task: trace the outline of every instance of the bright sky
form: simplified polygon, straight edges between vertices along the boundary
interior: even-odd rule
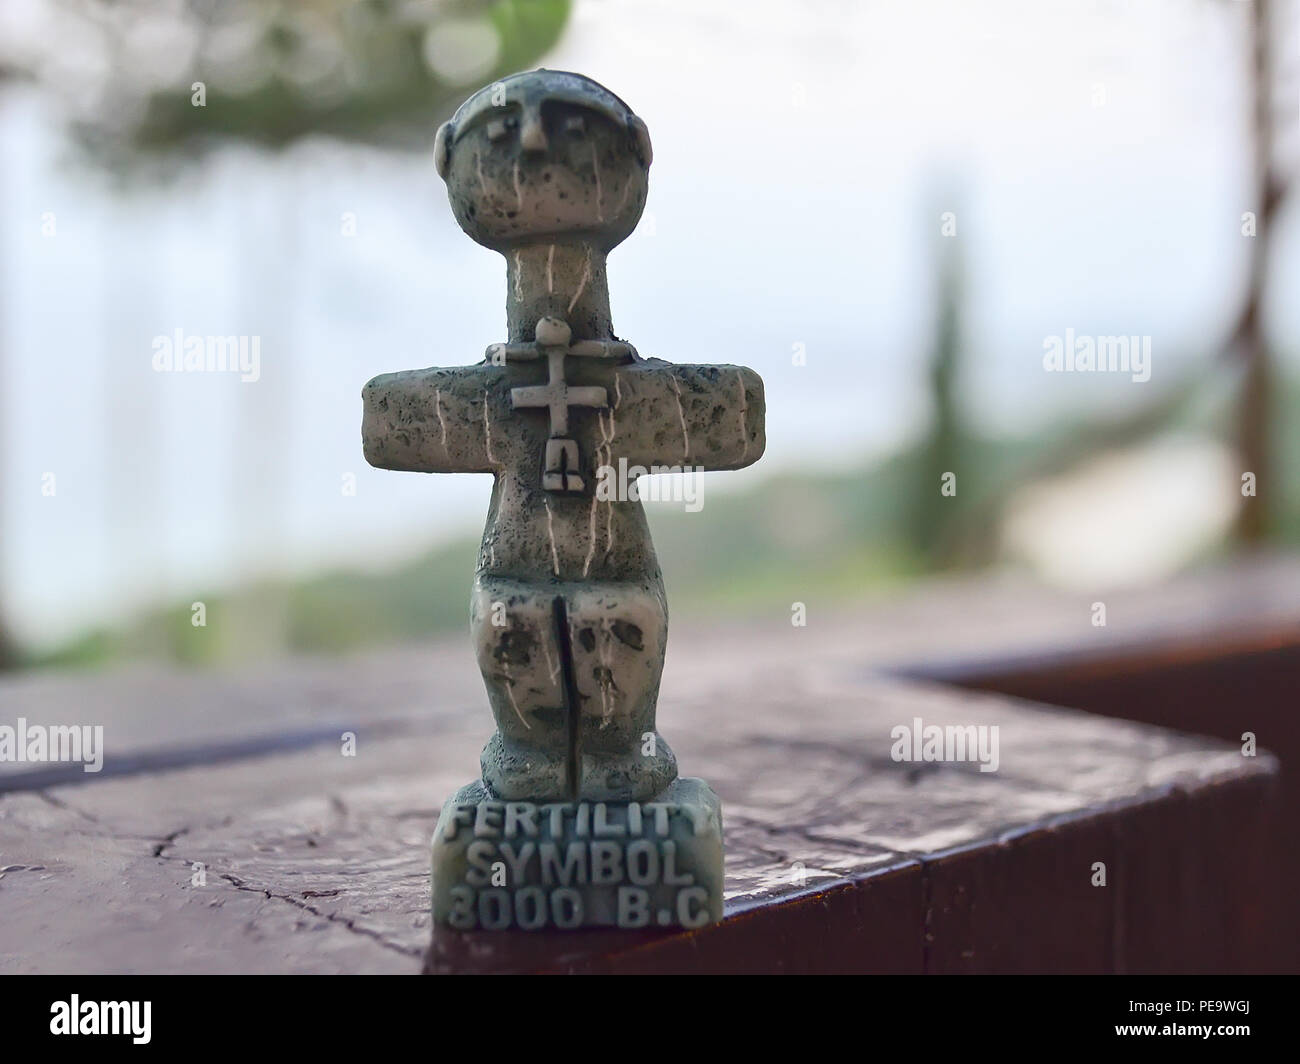
[[[645,353],[680,361],[748,363],[765,377],[769,405],[767,457],[754,469],[711,477],[710,491],[754,485],[774,471],[856,464],[920,431],[925,414],[923,372],[941,211],[954,211],[969,275],[969,360],[962,396],[987,429],[1018,433],[1072,410],[1116,407],[1151,395],[1222,330],[1240,289],[1248,246],[1239,229],[1247,195],[1242,64],[1245,4],[1210,0],[1086,2],[771,0],[743,5],[699,0],[580,0],[567,36],[545,65],[582,71],[609,85],[647,121],[656,147],[647,217],[609,266],[615,328]],[[29,638],[50,639],[154,601],[229,585],[252,574],[345,565],[388,566],[446,536],[479,531],[490,486],[486,477],[423,477],[368,469],[359,453],[360,387],[375,372],[471,362],[504,333],[504,263],[458,231],[430,160],[311,143],[275,159],[234,151],[186,174],[174,185],[115,198],[67,152],[38,100],[13,95],[0,116],[6,171],[2,211],[5,448],[3,564],[11,613]],[[257,383],[151,371],[152,339],[180,328],[190,334],[260,335],[263,375]],[[1152,382],[1043,373],[1043,338],[1066,332],[1152,336]],[[1300,290],[1300,242],[1294,208],[1279,236],[1275,293]],[[1283,347],[1300,350],[1300,307],[1277,300],[1270,321]],[[342,213],[356,214],[357,236],[340,235]],[[42,235],[43,214],[53,211],[58,234]],[[807,365],[791,365],[794,345],[805,345]],[[347,473],[358,477],[355,497],[340,490]],[[56,474],[54,497],[41,494],[46,472]]]

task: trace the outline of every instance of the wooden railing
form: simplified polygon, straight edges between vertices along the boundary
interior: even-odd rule
[[[105,771],[88,775],[75,766],[0,765],[1,971],[717,971],[1038,972],[1239,971],[1295,967],[1296,931],[1278,897],[1296,858],[1283,830],[1295,801],[1294,665],[1300,660],[1300,570],[1286,563],[1221,572],[1108,602],[1110,625],[1093,629],[1087,603],[993,582],[931,587],[901,600],[832,616],[812,607],[806,629],[776,619],[722,627],[685,626],[671,633],[659,720],[686,774],[705,776],[723,798],[727,838],[727,918],[719,925],[684,933],[437,935],[429,927],[427,845],[440,800],[475,774],[479,747],[491,729],[477,670],[464,639],[338,661],[301,661],[240,677],[141,668],[93,676],[36,674],[0,684],[0,722],[104,724]],[[893,730],[924,724],[997,729],[999,763],[895,761]],[[1242,731],[1258,736],[1254,757],[1243,753]]]

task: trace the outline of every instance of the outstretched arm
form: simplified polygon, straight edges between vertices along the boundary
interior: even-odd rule
[[[653,358],[617,368],[614,384],[608,389],[614,409],[613,437],[608,443],[608,453],[612,461],[625,456],[630,464],[697,466],[711,471],[745,468],[760,458],[765,448],[765,403],[762,379],[751,368],[726,365],[678,365]]]
[[[366,460],[375,467],[399,470],[429,472],[494,472],[493,434],[503,432],[502,420],[508,412],[501,403],[502,388],[495,386],[506,372],[501,366],[479,365],[466,367],[421,369],[379,375],[363,387],[363,447]]]

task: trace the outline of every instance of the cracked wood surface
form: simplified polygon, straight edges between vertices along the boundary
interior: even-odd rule
[[[1029,629],[1087,637],[1087,607],[1013,594],[952,587],[823,626],[754,625],[671,638],[659,719],[687,774],[704,776],[723,798],[727,838],[727,921],[706,932],[612,936],[478,936],[440,943],[429,961],[435,970],[1148,970],[1232,968],[1267,928],[1258,927],[1259,853],[1266,852],[1277,766],[1271,758],[1243,759],[1237,747],[1101,717],[880,675],[871,666],[921,659],[939,641],[953,658],[995,652],[999,640],[1023,650]],[[0,797],[0,972],[416,972],[429,946],[427,844],[441,800],[473,776],[490,721],[472,655],[462,639],[428,648],[404,649],[334,662],[299,662],[238,678],[135,670],[101,676],[33,676],[0,685],[1,718],[106,724],[106,768],[99,777],[26,778],[7,765]],[[915,717],[934,724],[996,724],[1000,730],[1000,770],[982,774],[976,765],[902,765],[889,759],[890,729]],[[1202,587],[1135,604],[1101,639],[1121,639]],[[1242,613],[1269,625],[1289,617],[1279,598],[1276,608],[1243,602]],[[339,732],[357,732],[356,757],[341,756]],[[1107,863],[1108,887],[1090,885],[1094,861]],[[1240,579],[1218,585],[1230,601],[1240,600]]]

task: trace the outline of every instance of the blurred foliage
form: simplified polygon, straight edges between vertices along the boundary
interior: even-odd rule
[[[469,93],[503,75],[532,66],[558,41],[570,14],[571,0],[211,0],[181,4],[152,0],[114,4],[81,0],[67,6],[99,38],[110,72],[102,92],[84,100],[73,116],[72,131],[95,155],[116,166],[168,154],[190,155],[228,139],[277,148],[312,134],[406,148],[427,148],[434,130]]]

